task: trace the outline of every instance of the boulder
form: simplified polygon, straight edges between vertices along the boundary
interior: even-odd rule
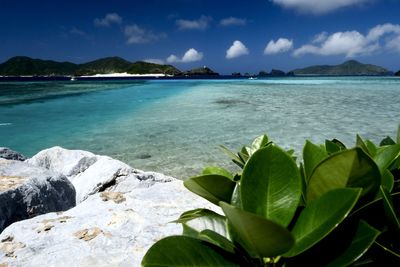
[[[33,165],[43,167],[52,171],[58,172],[64,175],[71,181],[75,188],[76,192],[76,202],[80,203],[91,195],[98,192],[115,183],[116,180],[138,171],[124,163],[106,156],[100,156],[86,151],[78,150],[70,150],[59,147],[54,147],[40,152],[26,161]]]
[[[0,158],[2,158],[12,160],[24,161],[26,159],[25,156],[8,148],[4,147],[0,147]]]
[[[33,217],[45,213],[59,211],[63,211],[75,206],[75,190],[72,184],[64,175],[52,172],[41,167],[33,166],[26,162],[12,160],[0,159],[0,232],[6,227],[14,222]]]
[[[214,205],[193,194],[184,188],[182,181],[158,173],[138,171],[122,177],[115,180],[115,184],[111,185],[100,192],[89,195],[87,199],[68,211],[60,213],[51,213],[15,223],[10,226],[0,234],[0,263],[12,266],[130,266],[139,266],[142,259],[149,247],[161,238],[171,235],[181,234],[182,229],[180,225],[170,222],[176,219],[185,211],[197,208],[217,209]]]

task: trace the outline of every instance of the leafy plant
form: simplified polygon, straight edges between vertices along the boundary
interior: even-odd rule
[[[348,148],[338,140],[327,140],[324,145],[316,145],[306,140],[301,161],[298,166],[292,151],[285,151],[269,140],[267,136],[263,135],[255,139],[250,146],[244,146],[237,154],[224,147],[220,147],[242,171],[234,174],[220,167],[206,167],[202,175],[188,179],[183,183],[189,190],[222,208],[220,213],[205,209],[198,209],[185,212],[174,222],[183,224],[183,234],[162,239],[154,244],[143,258],[142,266],[342,266],[371,264],[386,266],[400,262],[400,225],[399,220],[400,190],[400,126],[396,142],[388,136],[378,145],[357,135],[355,148]]]

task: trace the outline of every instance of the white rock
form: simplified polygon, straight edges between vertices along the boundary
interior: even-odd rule
[[[100,190],[113,184],[117,179],[139,171],[124,163],[106,156],[99,156],[89,152],[80,150],[69,150],[59,147],[54,147],[40,152],[26,161],[33,165],[43,167],[67,176],[74,186],[76,191],[76,202],[79,203]]]
[[[0,159],[0,232],[7,226],[13,222],[29,218],[41,214],[57,211],[63,211],[75,206],[75,190],[70,181],[64,175],[52,172],[44,168],[33,166],[25,162],[12,160]]]
[[[165,236],[180,234],[182,230],[180,225],[174,224],[169,222],[176,219],[185,211],[197,208],[217,209],[214,205],[193,194],[184,188],[182,181],[156,173],[138,173],[120,177],[110,189],[110,191],[100,192],[90,196],[74,208],[60,214],[53,213],[40,216],[13,224],[3,231],[0,236],[0,263],[5,263],[11,266],[133,266],[139,266],[146,251],[155,242]]]

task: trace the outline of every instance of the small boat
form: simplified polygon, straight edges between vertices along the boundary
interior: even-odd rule
[[[76,81],[76,79],[73,75],[70,79],[72,81]]]
[[[258,78],[256,77],[250,77],[247,79],[252,80],[256,80]]]

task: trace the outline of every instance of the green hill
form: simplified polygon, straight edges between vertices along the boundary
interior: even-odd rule
[[[163,74],[176,75],[181,73],[178,69],[171,65],[162,65],[140,61],[132,63],[119,57],[111,57],[103,58],[81,64],[76,64],[68,62],[59,62],[48,60],[35,59],[22,56],[10,58],[10,59],[0,65],[0,76],[55,76],[74,75],[78,76],[99,74],[120,73],[126,72],[132,74]]]
[[[0,75],[7,76],[29,76],[60,75],[73,75],[77,68],[76,64],[68,62],[58,62],[50,60],[33,59],[28,57],[20,56],[11,58],[0,65]]]
[[[350,60],[338,65],[318,65],[300,69],[293,70],[294,75],[389,75],[390,71],[382,67],[374,65],[368,64],[364,64],[354,60]]]
[[[87,63],[81,64],[79,66],[75,74],[78,75],[88,75],[101,74],[118,73],[122,73],[127,72],[130,67],[131,67],[132,63],[123,59],[119,57],[106,57],[108,58],[103,58],[92,61]]]
[[[176,75],[181,73],[178,69],[171,65],[163,65],[152,63],[144,62],[142,61],[138,61],[132,64],[131,64],[127,72],[133,74],[161,74]]]
[[[196,68],[186,71],[182,73],[183,75],[192,76],[217,76],[220,74],[215,72],[209,68],[204,66],[205,67]]]

